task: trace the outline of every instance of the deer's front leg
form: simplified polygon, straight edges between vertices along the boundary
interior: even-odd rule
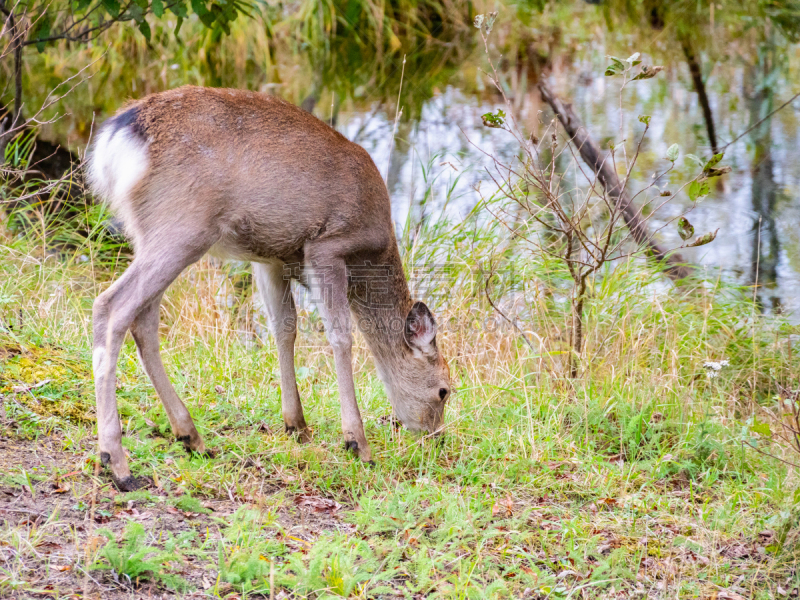
[[[294,350],[296,335],[297,317],[291,289],[291,283],[284,270],[284,263],[275,261],[266,263],[253,263],[253,272],[258,291],[268,315],[270,329],[277,346],[280,371],[282,414],[287,432],[298,434],[300,440],[304,442],[310,441],[310,434],[304,418],[303,410],[297,386],[294,362]]]
[[[309,277],[315,300],[321,311],[327,338],[333,349],[340,397],[342,426],[346,448],[359,456],[363,461],[371,462],[371,451],[367,442],[355,392],[352,367],[352,344],[351,321],[347,292],[348,283],[345,263],[343,259],[312,259]]]

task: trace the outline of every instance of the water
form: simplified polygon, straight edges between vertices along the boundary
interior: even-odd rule
[[[681,251],[686,260],[702,266],[707,272],[748,286],[758,282],[757,294],[765,312],[781,311],[800,318],[800,169],[797,119],[800,99],[727,148],[723,164],[732,166],[732,172],[717,181],[706,198],[694,206],[685,192],[673,196],[650,221],[651,229],[659,229],[658,239],[668,248],[682,245],[674,224],[664,226],[668,220],[692,208],[688,216],[698,234],[720,229],[716,240],[710,245]],[[367,110],[339,114],[338,130],[366,148],[388,180],[395,219],[402,224],[410,216],[418,219],[422,211],[432,219],[440,215],[448,188],[452,188],[446,214],[455,220],[469,212],[480,199],[473,186],[481,180],[484,195],[492,189],[486,170],[492,168],[491,154],[511,163],[518,151],[517,141],[505,131],[483,127],[480,114],[507,107],[500,96],[487,101],[485,93],[466,93],[456,80],[423,104],[417,122],[399,121],[393,142],[393,113]],[[675,192],[700,169],[684,156],[711,157],[702,112],[685,65],[675,64],[655,79],[631,84],[622,92],[622,128],[620,132],[620,79],[602,76],[606,61],[602,52],[594,52],[588,58],[561,65],[548,79],[553,89],[573,106],[596,141],[627,138],[629,150],[644,130],[637,115],[651,115],[651,125],[629,188],[633,194],[646,186],[653,172],[670,164],[663,158],[670,144],[679,143],[682,152],[666,188]],[[707,83],[720,147],[736,137],[796,93],[791,75],[767,85],[751,65],[726,65],[715,70]],[[528,130],[541,130],[552,117],[532,87],[508,95],[518,121]],[[436,178],[433,197],[423,209],[419,206],[426,179]]]
[[[221,56],[235,56],[231,64],[220,63],[221,84],[278,93],[299,105],[313,88],[320,94],[314,113],[328,121],[333,115],[338,130],[366,148],[388,180],[395,219],[401,227],[409,219],[438,218],[449,196],[445,214],[458,220],[480,200],[474,184],[481,182],[484,195],[492,191],[486,171],[492,164],[486,154],[511,162],[518,153],[517,142],[507,132],[482,126],[480,115],[501,108],[513,113],[525,131],[542,131],[552,116],[540,99],[519,49],[546,26],[506,35],[510,20],[499,21],[496,47],[490,47],[511,105],[510,111],[479,69],[489,70],[482,44],[472,29],[443,50],[424,41],[412,45],[404,72],[398,53],[385,60],[378,75],[345,44],[335,70],[307,69],[304,55],[278,56],[275,63],[284,73],[280,84],[269,79],[278,67],[243,61],[239,70],[236,56],[263,56],[264,39],[244,28]],[[548,78],[551,88],[574,107],[593,137],[605,148],[610,139],[631,149],[644,129],[637,116],[651,115],[651,126],[628,189],[634,193],[646,186],[655,171],[665,168],[665,149],[677,142],[682,154],[665,187],[675,192],[699,170],[684,158],[688,153],[707,158],[711,153],[702,111],[680,46],[648,28],[616,33],[584,27],[571,15],[558,17],[564,40],[552,53]],[[685,258],[718,276],[746,285],[758,284],[757,293],[765,312],[785,311],[800,320],[800,172],[798,126],[799,99],[726,149],[724,163],[733,168],[688,215],[698,234],[720,229],[716,241],[704,247],[681,251]],[[756,26],[750,39],[723,39],[726,29],[715,29],[716,60],[700,55],[719,145],[725,145],[798,91],[799,48]],[[209,84],[190,40],[184,46],[164,45],[151,52],[141,48],[140,62],[131,62],[135,77],[128,78],[116,63],[99,63],[100,73],[115,73],[100,85],[90,82],[63,102],[68,116],[45,128],[44,135],[78,148],[86,143],[92,124],[92,111],[102,107],[96,118],[101,121],[127,98],[188,83]],[[667,67],[655,79],[632,83],[623,91],[620,111],[619,78],[603,77],[608,52],[624,56],[649,47],[658,58],[644,57]],[[664,247],[676,247],[682,243],[669,220],[693,206],[685,193],[676,193],[649,222]],[[28,74],[46,73],[55,56],[49,55]],[[394,125],[401,73],[405,82],[398,101],[403,111]],[[49,84],[30,83],[40,96]],[[575,5],[586,14],[593,9],[581,1]],[[422,197],[431,180],[433,195]],[[451,52],[442,60],[434,52]],[[77,66],[76,54],[66,59]],[[165,69],[164,64],[186,67]],[[710,34],[700,28],[698,36]]]

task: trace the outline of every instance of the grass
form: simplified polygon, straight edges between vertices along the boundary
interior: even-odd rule
[[[25,228],[0,228],[0,597],[128,597],[467,598],[778,598],[797,592],[798,479],[792,450],[772,440],[764,409],[781,417],[779,390],[798,388],[798,328],[784,317],[761,317],[748,291],[709,277],[701,294],[666,286],[658,273],[633,260],[591,280],[580,378],[568,379],[569,274],[474,213],[461,223],[408,223],[400,242],[417,294],[433,307],[442,327],[438,342],[448,356],[457,390],[448,407],[446,436],[441,446],[391,426],[390,406],[359,337],[353,362],[359,399],[377,466],[365,467],[343,451],[333,359],[314,311],[302,310],[296,362],[301,397],[315,437],[304,446],[282,433],[277,354],[256,305],[247,268],[204,260],[187,270],[167,293],[162,310],[162,352],[169,375],[216,458],[188,457],[173,439],[167,418],[127,339],[119,360],[117,393],[131,467],[146,487],[133,493],[117,493],[97,466],[91,362],[91,302],[125,267],[129,257],[118,241],[105,238],[101,207],[88,207],[65,228],[41,231],[35,218]],[[30,57],[26,81],[33,104],[56,83],[107,52],[94,77],[57,107],[77,113],[48,127],[54,132],[85,141],[93,123],[86,105],[108,114],[125,98],[185,83],[217,83],[268,90],[279,84],[283,96],[299,101],[309,94],[315,66],[334,82],[353,77],[336,92],[363,104],[397,96],[391,72],[406,47],[391,48],[391,37],[338,42],[324,61],[298,62],[291,42],[312,37],[285,30],[270,34],[261,22],[243,21],[216,47],[188,23],[183,46],[175,43],[169,28],[155,27],[152,48],[124,29],[94,47],[61,48]],[[435,45],[408,68],[410,102],[422,101],[457,70],[470,80],[476,68],[455,51]],[[528,339],[528,343],[487,303],[482,272],[496,271],[487,290]],[[724,359],[729,363],[712,379],[703,364]],[[425,202],[428,198],[437,174],[429,168]],[[381,47],[383,57],[351,51]],[[569,36],[590,35],[576,25]]]
[[[155,594],[204,597],[393,598],[510,598],[711,597],[724,591],[744,597],[775,598],[798,588],[796,532],[798,484],[791,453],[766,437],[752,406],[774,407],[778,385],[797,386],[797,331],[784,321],[759,317],[743,291],[709,280],[702,296],[660,287],[658,274],[634,262],[593,281],[581,378],[567,379],[565,275],[557,266],[520,251],[503,251],[503,231],[472,216],[459,225],[441,223],[408,229],[401,242],[408,264],[447,264],[449,269],[429,270],[421,281],[443,327],[439,341],[450,361],[457,391],[448,409],[446,439],[440,446],[391,426],[388,403],[360,338],[354,360],[359,399],[377,465],[371,468],[351,459],[342,448],[334,364],[314,312],[304,310],[297,359],[301,397],[315,437],[304,446],[283,434],[277,356],[257,308],[246,268],[203,260],[186,271],[168,292],[162,310],[162,350],[167,370],[216,458],[189,457],[173,439],[165,414],[136,357],[133,340],[127,339],[118,362],[118,398],[133,473],[147,483],[144,490],[120,495],[96,472],[89,313],[93,298],[125,268],[125,257],[109,251],[101,236],[60,257],[44,253],[41,240],[7,234],[0,249],[0,389],[5,413],[0,431],[0,594],[14,596],[93,594],[108,598]],[[491,289],[493,296],[538,342],[530,347],[492,311],[476,281],[478,267],[498,255],[505,262]],[[728,359],[717,378],[707,376],[704,361]]]

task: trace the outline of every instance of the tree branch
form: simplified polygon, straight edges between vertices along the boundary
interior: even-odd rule
[[[606,192],[620,212],[634,240],[648,251],[649,255],[657,261],[666,263],[666,274],[674,280],[683,279],[693,274],[693,269],[685,264],[684,260],[679,254],[669,253],[655,242],[647,229],[646,223],[630,200],[611,163],[604,158],[597,144],[591,137],[570,105],[565,105],[549,88],[543,79],[539,81],[538,87],[544,101],[550,106],[578,149],[583,160],[593,169]]]

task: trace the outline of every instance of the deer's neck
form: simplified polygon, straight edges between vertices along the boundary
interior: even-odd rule
[[[377,258],[365,262],[364,266],[351,267],[350,276],[350,306],[359,328],[377,362],[382,364],[388,361],[402,349],[405,320],[412,306],[412,300],[396,244]]]

